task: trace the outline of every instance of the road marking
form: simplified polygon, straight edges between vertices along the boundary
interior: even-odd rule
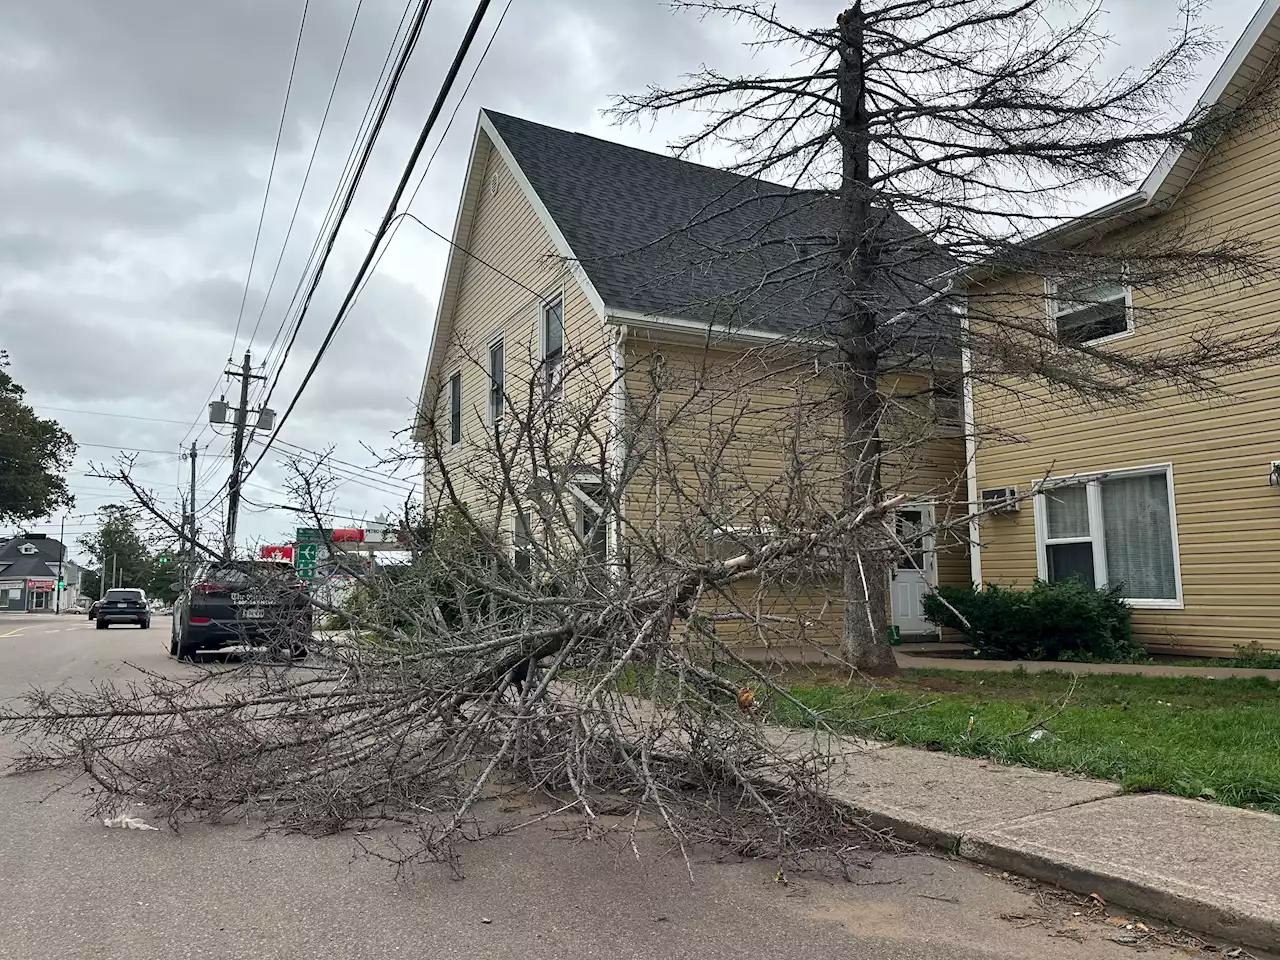
[[[19,634],[23,628],[19,628],[10,631],[7,633],[0,634],[0,638],[6,638],[15,636]]]

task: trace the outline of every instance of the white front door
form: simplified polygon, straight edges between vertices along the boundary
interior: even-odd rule
[[[937,628],[923,618],[923,597],[931,591],[936,582],[936,558],[934,536],[927,532],[934,526],[934,508],[932,504],[922,503],[901,507],[894,516],[898,541],[906,548],[899,550],[891,574],[890,598],[893,623],[903,635],[936,633]]]

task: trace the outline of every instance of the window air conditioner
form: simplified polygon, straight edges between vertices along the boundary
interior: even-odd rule
[[[983,510],[989,513],[1017,513],[1020,509],[1019,491],[1017,487],[998,487],[981,490],[981,498]]]

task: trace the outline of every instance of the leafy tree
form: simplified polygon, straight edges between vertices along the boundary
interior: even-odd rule
[[[71,436],[54,421],[39,418],[30,406],[23,402],[25,391],[7,372],[8,354],[0,350],[0,522],[33,520],[46,516],[60,507],[74,505],[74,498],[68,489],[64,473],[70,468],[76,449]]]
[[[101,593],[100,574],[105,560],[108,581],[122,586],[143,588],[149,596],[172,601],[176,595],[169,585],[178,578],[173,564],[160,562],[163,558],[172,555],[172,551],[164,548],[157,551],[150,549],[138,527],[136,512],[128,506],[109,504],[98,509],[101,524],[98,530],[79,539],[80,544],[93,560],[93,569],[85,574],[84,591],[91,596]]]

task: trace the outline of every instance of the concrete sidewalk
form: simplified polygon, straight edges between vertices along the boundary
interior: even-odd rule
[[[1196,930],[1250,946],[1274,949],[1280,944],[1280,817],[1157,794],[1121,794],[1118,785],[926,751],[849,741],[838,754],[829,779],[830,794],[878,826],[908,840],[931,845],[976,862],[1051,883]],[[798,731],[778,731],[770,738],[794,742]]]
[[[1021,670],[1031,673],[1042,672],[1059,672],[1081,674],[1123,674],[1168,677],[1203,677],[1219,679],[1234,677],[1262,677],[1280,682],[1280,669],[1200,666],[1185,666],[1163,663],[1137,664],[1082,663],[1063,661],[1012,661],[990,660],[967,657],[930,656],[926,653],[917,653],[908,648],[899,647],[894,650],[899,666],[904,669],[938,669],[971,672],[1003,672]]]

